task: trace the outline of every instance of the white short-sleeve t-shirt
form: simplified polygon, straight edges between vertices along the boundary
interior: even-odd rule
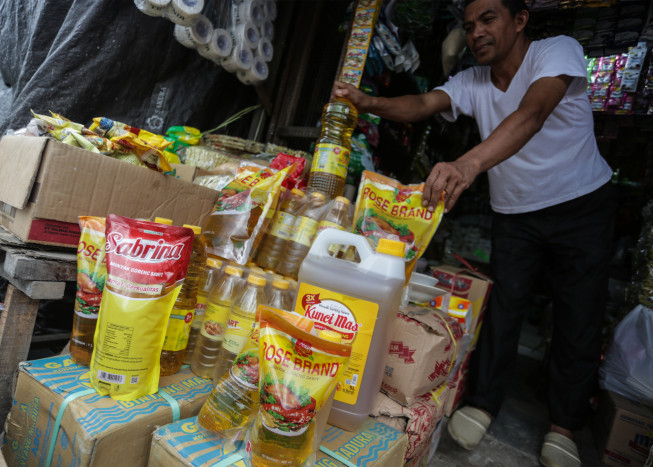
[[[522,63],[505,93],[492,84],[489,66],[478,66],[461,71],[439,89],[447,93],[451,100],[452,110],[441,115],[452,122],[462,113],[475,118],[484,141],[506,117],[515,111],[531,84],[540,78],[566,75],[574,77],[566,94],[546,120],[541,130],[516,154],[489,170],[491,205],[494,211],[508,214],[530,212],[571,200],[591,192],[608,182],[613,172],[599,153],[594,134],[592,113],[587,93],[586,63],[582,48],[575,39],[565,36],[558,36],[531,43]]]

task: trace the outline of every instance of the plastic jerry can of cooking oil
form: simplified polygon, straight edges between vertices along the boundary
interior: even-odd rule
[[[329,416],[328,423],[349,431],[356,431],[368,417],[381,386],[386,358],[389,348],[389,330],[397,315],[405,282],[404,244],[398,241],[381,239],[375,252],[363,236],[330,228],[321,232],[316,238],[301,266],[298,278],[298,291],[295,307],[296,312],[312,319],[316,330],[329,330],[339,332],[342,336],[342,342],[352,344],[352,352],[349,366],[337,386],[334,402]],[[355,248],[360,258],[360,263],[331,256],[328,249],[333,245],[341,245]]]

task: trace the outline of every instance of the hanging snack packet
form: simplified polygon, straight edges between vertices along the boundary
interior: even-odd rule
[[[104,251],[105,241],[105,218],[89,216],[79,216],[79,223],[81,232],[77,252],[77,285],[74,306],[73,329],[70,345],[70,353],[72,360],[79,364],[87,366],[90,364],[93,347],[93,339],[106,278],[106,264]]]
[[[107,219],[105,252],[107,269],[107,277],[94,339],[94,349],[91,364],[91,385],[102,395],[108,395],[117,400],[132,400],[154,393],[158,390],[160,367],[160,355],[170,314],[186,274],[192,249],[194,233],[191,229],[126,218],[111,214]]]
[[[405,244],[406,278],[409,279],[416,262],[428,246],[439,225],[444,212],[444,203],[441,197],[434,212],[430,212],[422,203],[424,184],[414,185],[404,185],[395,180],[373,172],[364,171],[358,193],[354,217],[354,233],[365,236],[374,249],[381,238],[400,241]]]
[[[213,212],[209,217],[204,227],[202,235],[202,241],[209,256],[220,257],[242,265],[250,261],[263,235],[272,216],[268,214],[276,209],[281,185],[288,174],[294,170],[294,166],[289,166],[275,173],[271,169],[267,168],[255,172],[248,170],[243,170],[229,183],[222,189],[218,198]]]
[[[246,450],[255,466],[312,466],[315,462],[315,455],[320,441],[316,435],[316,415],[329,399],[348,364],[351,351],[351,346],[324,339],[298,328],[287,321],[273,309],[262,308],[260,320],[259,356],[259,410],[246,438]]]
[[[262,308],[275,311],[291,324],[307,332],[311,331],[313,327],[313,321],[298,314],[284,311],[260,305],[257,310],[257,321],[249,339],[227,373],[218,381],[198,415],[198,424],[204,428],[213,432],[219,436],[234,441],[242,439],[245,430],[258,408],[259,402],[259,348],[260,326],[259,319]]]

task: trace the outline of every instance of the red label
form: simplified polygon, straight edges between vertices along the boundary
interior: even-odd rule
[[[392,355],[396,355],[398,358],[403,360],[405,364],[412,363],[416,363],[412,357],[416,351],[406,346],[400,341],[391,341],[389,353]]]
[[[42,242],[53,243],[72,246],[77,246],[81,232],[78,224],[46,219],[33,219],[30,227],[30,231],[28,235],[28,240],[36,242]]]

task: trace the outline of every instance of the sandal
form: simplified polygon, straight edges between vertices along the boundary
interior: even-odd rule
[[[479,409],[470,406],[466,406],[456,411],[453,415],[447,426],[447,430],[456,443],[465,449],[470,450],[477,446],[485,434],[491,422],[491,418]]]
[[[549,432],[545,437],[542,445],[540,458],[539,460],[542,465],[546,467],[581,467],[581,463],[577,447],[573,440],[559,433],[553,432]]]

